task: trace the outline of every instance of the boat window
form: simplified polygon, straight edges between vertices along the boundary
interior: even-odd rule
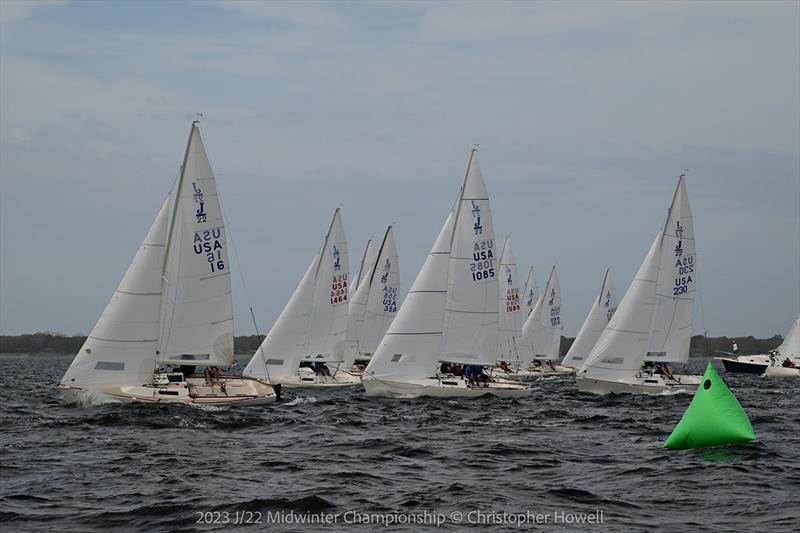
[[[708,379],[706,379],[703,384],[704,389],[706,390],[710,389],[711,385],[711,381]]]
[[[95,370],[102,370],[123,371],[125,368],[125,362],[116,362],[98,361],[95,366]]]
[[[182,361],[209,360],[210,358],[209,354],[182,354],[174,358]]]
[[[159,394],[162,395],[167,395],[178,396],[179,394],[179,392],[177,391],[165,390],[159,390]]]
[[[394,354],[392,357],[391,362],[397,362],[402,358],[402,354]]]
[[[270,365],[281,366],[285,363],[283,359],[267,359],[265,362],[266,365]]]

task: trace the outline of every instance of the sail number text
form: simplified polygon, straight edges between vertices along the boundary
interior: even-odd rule
[[[205,253],[210,269],[212,273],[224,270],[225,266],[223,255],[223,247],[220,242],[221,236],[221,228],[212,228],[214,229],[205,230],[201,232],[195,232],[193,242],[193,248],[195,253],[199,255]]]
[[[473,262],[469,264],[473,282],[486,280],[494,278],[496,274],[493,262],[494,258],[493,247],[493,239],[489,239],[479,241],[474,244],[473,255]]]

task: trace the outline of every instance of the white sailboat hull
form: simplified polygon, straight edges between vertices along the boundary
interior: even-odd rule
[[[781,367],[771,366],[766,369],[764,376],[770,378],[796,378],[800,377],[800,368]]]
[[[368,397],[398,397],[409,398],[424,397],[447,398],[473,398],[490,395],[502,398],[518,398],[530,396],[532,390],[526,385],[507,382],[491,382],[483,386],[471,386],[461,377],[444,378],[429,378],[407,382],[388,381],[371,378],[362,381]]]
[[[99,388],[68,386],[59,386],[65,405],[83,405],[116,401],[131,403],[139,402],[144,403],[225,406],[250,406],[267,405],[275,402],[278,398],[275,389],[269,384],[260,380],[246,377],[221,378],[225,386],[224,392],[219,384],[207,385],[203,378],[187,378],[185,382],[160,385],[141,385]]]
[[[295,375],[290,378],[276,378],[273,381],[287,388],[322,387],[345,387],[357,385],[361,383],[361,370],[341,371],[337,371],[330,376],[320,375],[316,374],[312,369],[305,367],[301,367]]]
[[[681,392],[693,392],[700,383],[702,376],[690,375],[676,375],[676,380],[665,380],[659,375],[646,375],[626,377],[614,381],[602,380],[584,377],[577,377],[576,382],[579,392],[602,395],[611,394],[638,394],[657,395]]]

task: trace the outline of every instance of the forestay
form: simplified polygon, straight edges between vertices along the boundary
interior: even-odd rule
[[[488,195],[478,162],[476,149],[471,151],[459,202],[456,207],[447,278],[447,295],[444,314],[442,360],[467,364],[495,365],[499,355],[498,331],[499,279],[499,266],[492,219]]]

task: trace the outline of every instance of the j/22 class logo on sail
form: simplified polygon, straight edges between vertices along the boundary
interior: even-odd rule
[[[201,232],[195,232],[193,242],[193,249],[196,254],[200,255],[205,253],[210,269],[212,273],[224,270],[225,268],[224,260],[222,256],[223,247],[220,242],[221,236],[221,228],[214,228],[209,230],[205,230]]]
[[[472,280],[475,282],[494,278],[496,274],[493,262],[495,256],[493,250],[493,239],[488,239],[479,241],[474,244],[473,255],[473,261],[470,265]]]

